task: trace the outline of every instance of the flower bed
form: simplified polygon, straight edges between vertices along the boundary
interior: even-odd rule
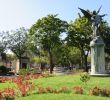
[[[47,75],[46,78],[44,75],[38,74],[34,74],[34,75],[18,76],[10,78],[11,77],[5,78],[7,77],[3,78],[0,78],[2,81],[3,82],[9,81],[9,79],[11,83],[15,83],[14,84],[13,88],[11,85],[11,87],[9,86],[8,88],[4,88],[4,89],[0,91],[0,100],[4,99],[5,100],[13,100],[17,97],[19,96],[22,97],[27,96],[33,94],[39,94],[52,93],[56,94],[61,93],[68,93],[72,92],[74,95],[74,93],[77,94],[87,94],[87,96],[89,92],[89,95],[102,96],[109,97],[110,95],[110,89],[106,88],[101,88],[97,86],[94,87],[88,90],[84,89],[82,86],[66,87],[67,86],[60,87],[56,89],[53,87],[47,86],[49,87],[38,86],[38,85],[36,86],[31,79],[36,79],[40,77],[45,77],[46,79]]]

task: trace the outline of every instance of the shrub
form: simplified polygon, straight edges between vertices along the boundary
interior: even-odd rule
[[[18,74],[20,75],[24,75],[25,77],[25,75],[29,75],[29,69],[20,69]]]
[[[21,82],[23,83],[19,82],[21,83],[17,83],[18,88],[20,92],[21,96],[25,96],[31,94],[28,92],[30,92],[35,89],[35,87],[34,83],[26,81]]]
[[[54,89],[50,87],[46,87],[46,91],[49,93],[53,93],[54,91]]]
[[[59,89],[59,92],[65,93],[69,93],[70,91],[68,87],[61,87],[63,88]]]
[[[84,73],[80,75],[80,80],[86,84],[87,84],[87,83],[90,79],[90,75],[88,73]]]
[[[5,83],[5,82],[7,79],[8,78],[2,77],[0,79],[0,83]]]
[[[93,95],[99,96],[101,93],[101,89],[100,88],[96,86],[95,88],[94,86],[94,88],[90,90],[90,94]]]
[[[106,96],[106,97],[110,96],[110,90],[108,89],[102,89],[101,92],[101,96]]]
[[[8,71],[8,69],[3,65],[1,65],[0,68],[1,73],[7,73]]]
[[[11,88],[4,88],[4,90],[2,92],[2,98],[6,100],[15,100],[15,90]]]
[[[82,87],[78,86],[77,86],[73,87],[73,89],[74,93],[79,94],[83,94],[84,91]]]
[[[47,93],[46,89],[42,87],[38,87],[38,92],[39,94],[46,93]]]
[[[32,74],[37,74],[38,72],[38,70],[34,68],[35,69],[31,69],[30,72]]]

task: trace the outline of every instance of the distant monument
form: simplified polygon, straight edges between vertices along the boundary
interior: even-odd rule
[[[104,49],[104,45],[105,45],[100,35],[100,30],[99,32],[101,21],[102,21],[102,17],[106,16],[104,15],[106,14],[100,15],[99,14],[101,7],[97,10],[99,11],[94,11],[91,13],[87,11],[86,11],[83,9],[79,8],[86,18],[88,18],[88,21],[92,22],[92,27],[91,27],[93,32],[92,39],[91,43],[90,41],[91,53],[91,70],[90,74],[93,75],[106,75],[104,76],[108,75],[106,70],[105,67],[105,58]]]

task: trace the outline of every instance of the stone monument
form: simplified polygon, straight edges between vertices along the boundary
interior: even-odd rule
[[[100,35],[100,30],[99,32],[100,27],[100,24],[102,20],[102,17],[106,16],[104,15],[106,14],[102,15],[99,15],[99,14],[101,7],[100,7],[98,11],[92,11],[94,12],[90,13],[89,12],[84,10],[80,8],[79,8],[86,18],[88,18],[88,21],[91,21],[92,25],[92,27],[91,27],[93,32],[92,39],[91,43],[90,41],[91,53],[91,69],[90,73],[91,75],[95,75],[100,76],[98,75],[103,76],[101,75],[105,76],[108,75],[106,70],[105,67],[105,60],[104,47],[105,45]]]

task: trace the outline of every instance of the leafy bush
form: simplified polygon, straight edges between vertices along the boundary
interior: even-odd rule
[[[0,83],[5,83],[7,80],[5,77],[0,77]]]
[[[29,71],[30,73],[29,69],[20,69],[18,74],[21,75],[29,75]]]
[[[4,90],[2,92],[2,97],[0,97],[4,99],[2,100],[15,100],[15,90],[11,88],[4,88]]]
[[[38,87],[38,92],[39,94],[46,93],[47,93],[46,89],[43,87]]]
[[[84,92],[83,88],[79,86],[77,86],[73,87],[73,89],[74,93],[79,94],[83,94]]]
[[[86,84],[90,79],[90,75],[88,73],[84,73],[80,75],[80,80]]]
[[[64,93],[69,93],[70,91],[68,87],[61,87],[59,90],[59,92]]]
[[[46,87],[46,91],[49,93],[53,93],[54,91],[54,89],[50,87]]]
[[[90,94],[93,95],[99,96],[101,93],[101,89],[100,88],[96,86],[95,88],[94,86],[94,88],[90,90]]]
[[[110,95],[110,90],[108,89],[102,89],[101,92],[101,96],[104,96],[109,97]]]
[[[17,81],[17,85],[19,92],[19,93],[21,96],[25,96],[30,95],[33,90],[35,90],[35,86],[33,82],[26,81],[22,81],[22,83],[20,80],[18,83]]]
[[[94,86],[94,88],[90,90],[90,94],[93,95],[100,96],[104,96],[109,97],[110,95],[110,90],[106,88],[104,89],[100,89],[100,88],[96,86],[95,88]]]
[[[30,74],[36,74],[41,72],[36,68],[33,68],[31,69],[30,70]]]
[[[0,66],[0,71],[3,73],[7,73],[8,71],[8,69],[3,65]]]

